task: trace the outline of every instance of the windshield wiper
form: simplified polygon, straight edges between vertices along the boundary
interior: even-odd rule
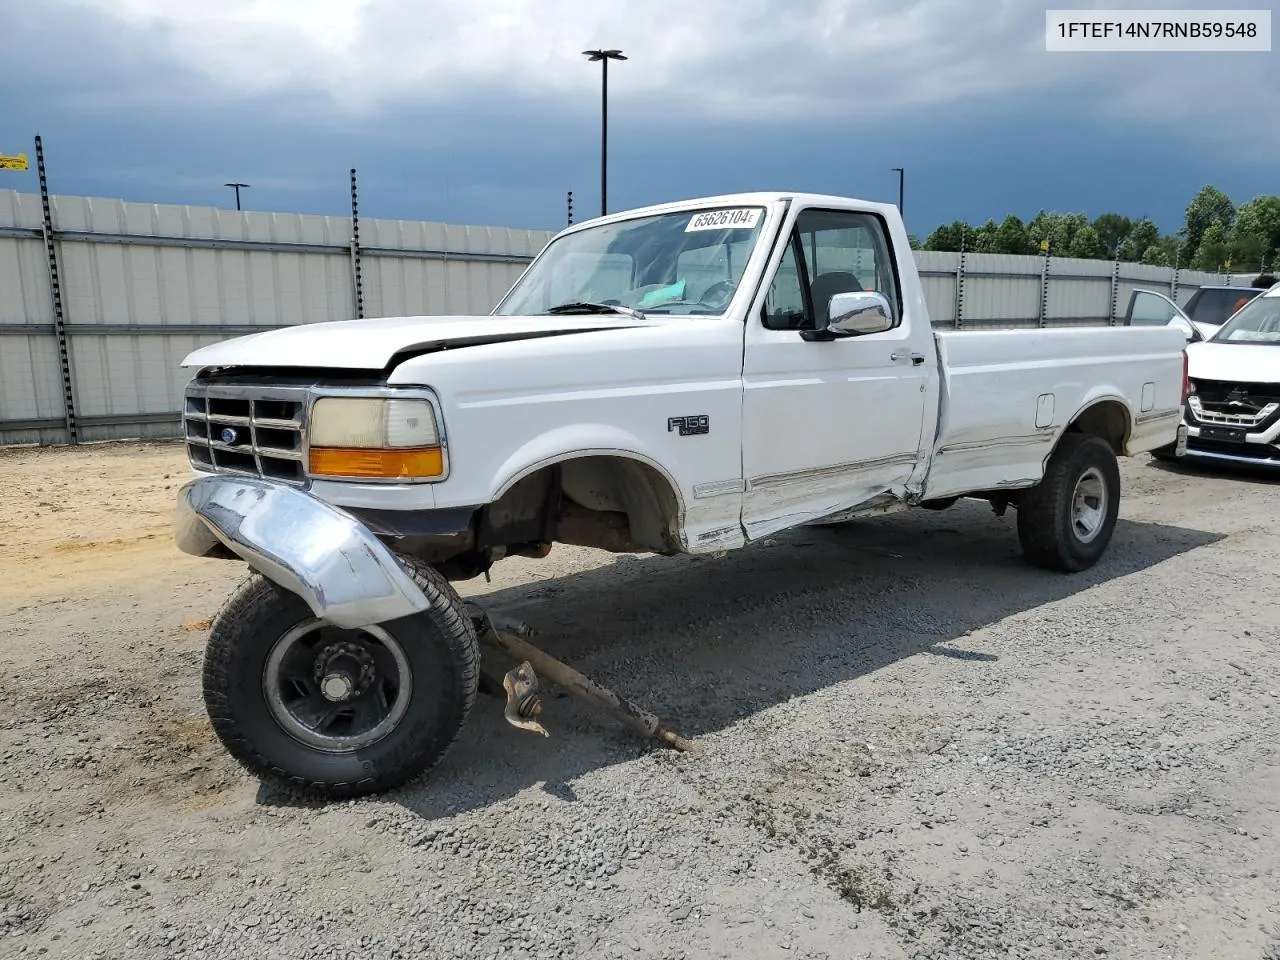
[[[561,303],[544,311],[549,315],[564,314],[583,314],[607,312],[612,312],[633,317],[637,319],[646,319],[645,314],[639,310],[618,304],[610,304],[581,301]]]

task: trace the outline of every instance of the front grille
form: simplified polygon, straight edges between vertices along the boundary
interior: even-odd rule
[[[186,390],[183,420],[188,456],[193,467],[204,472],[253,476],[299,485],[306,483],[304,430],[308,391],[304,388],[216,385],[193,381]]]
[[[1280,416],[1280,384],[1234,382],[1194,379],[1195,392],[1189,396],[1187,404],[1192,422],[1242,427],[1252,432],[1259,432],[1271,426]]]

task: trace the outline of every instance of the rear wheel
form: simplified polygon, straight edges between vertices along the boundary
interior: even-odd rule
[[[459,732],[474,702],[478,676],[478,649],[474,629],[452,587],[433,569],[406,558],[405,566],[432,604],[424,613],[356,630],[342,630],[315,618],[305,601],[255,573],[231,596],[213,623],[204,663],[204,699],[214,731],[229,752],[252,774],[290,792],[328,799],[347,798],[389,790],[414,779],[439,762]]]
[[[1112,537],[1118,513],[1120,494],[1120,474],[1115,454],[1106,440],[1090,435],[1070,433],[1064,436],[1050,458],[1041,482],[1023,494],[1018,506],[1018,533],[1025,557],[1036,565],[1065,572],[1077,572],[1093,566],[1105,552]]]

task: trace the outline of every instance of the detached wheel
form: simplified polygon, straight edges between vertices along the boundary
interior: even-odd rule
[[[325,799],[343,799],[386,791],[415,779],[439,762],[458,734],[474,702],[478,680],[478,646],[473,627],[455,591],[433,569],[405,558],[406,569],[430,599],[431,608],[421,614],[356,630],[339,629],[316,619],[303,600],[255,573],[229,599],[213,623],[204,663],[203,695],[213,729],[230,754],[253,775],[288,792]]]
[[[1105,552],[1111,540],[1118,514],[1120,494],[1120,474],[1115,454],[1107,442],[1096,436],[1067,433],[1050,458],[1042,481],[1024,494],[1018,507],[1017,527],[1021,544],[1027,560],[1041,567],[1066,572],[1078,572],[1093,566]]]

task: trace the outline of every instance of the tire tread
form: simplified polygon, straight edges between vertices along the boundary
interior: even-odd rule
[[[429,617],[454,662],[457,682],[445,690],[458,700],[449,707],[455,723],[436,725],[429,718],[402,738],[402,745],[379,765],[383,768],[376,776],[342,782],[318,782],[290,774],[261,754],[232,717],[227,683],[235,681],[226,667],[234,645],[254,636],[254,625],[270,615],[270,608],[279,604],[284,590],[257,572],[250,575],[224,604],[211,625],[202,672],[203,697],[212,728],[229,753],[248,773],[288,793],[307,799],[345,799],[390,790],[408,783],[436,765],[453,744],[474,704],[478,685],[480,653],[473,625],[452,585],[430,566],[414,558],[401,556],[399,560],[430,601],[430,610],[416,616]]]
[[[1035,565],[1063,572],[1078,572],[1094,564],[1097,558],[1081,558],[1071,548],[1072,539],[1061,510],[1064,499],[1071,497],[1082,453],[1092,447],[1104,452],[1110,463],[1109,472],[1119,481],[1114,452],[1105,440],[1092,434],[1067,433],[1061,439],[1050,459],[1040,483],[1026,492],[1018,505],[1017,528],[1024,555]],[[1108,492],[1114,504],[1108,510],[1117,509],[1120,490],[1118,481]],[[1101,534],[1104,551],[1111,537],[1110,529]]]

